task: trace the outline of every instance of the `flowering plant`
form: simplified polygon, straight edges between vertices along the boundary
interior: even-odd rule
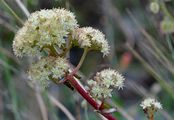
[[[77,22],[73,13],[64,9],[51,9],[49,10],[43,10],[32,13],[24,24],[24,26],[19,30],[15,36],[13,43],[13,48],[15,55],[20,57],[25,56],[37,56],[38,58],[37,62],[32,64],[28,72],[28,77],[31,81],[39,84],[43,89],[49,86],[49,83],[52,81],[56,83],[68,83],[80,93],[87,101],[90,104],[100,113],[105,117],[110,120],[117,120],[109,113],[103,111],[106,109],[104,105],[105,99],[111,97],[111,93],[114,88],[123,88],[124,81],[124,77],[116,71],[111,69],[106,69],[102,71],[97,73],[94,79],[88,80],[88,85],[89,89],[85,89],[81,84],[78,78],[75,76],[82,64],[85,58],[87,53],[92,50],[97,50],[102,52],[104,56],[108,56],[110,48],[104,34],[98,30],[91,27],[86,27],[80,28]],[[73,46],[77,46],[84,49],[84,52],[78,65],[73,69],[68,61],[66,56],[69,51]]]

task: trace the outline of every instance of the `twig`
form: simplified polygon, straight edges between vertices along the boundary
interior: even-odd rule
[[[62,110],[69,119],[70,120],[75,120],[75,118],[73,116],[63,104],[62,104],[51,95],[49,95],[49,97],[52,103]]]

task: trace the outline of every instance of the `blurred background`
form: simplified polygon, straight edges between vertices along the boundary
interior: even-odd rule
[[[52,84],[45,91],[41,92],[36,88],[33,89],[29,84],[26,75],[28,67],[31,63],[31,58],[26,57],[21,59],[14,56],[12,49],[12,42],[15,34],[21,26],[19,19],[26,20],[29,13],[42,9],[61,8],[65,8],[75,13],[81,27],[86,26],[91,26],[100,30],[105,33],[111,47],[111,54],[107,57],[103,58],[102,54],[98,52],[90,52],[87,56],[81,70],[86,79],[92,77],[98,71],[110,67],[115,69],[122,73],[126,78],[125,85],[123,90],[114,90],[112,99],[107,102],[118,111],[112,114],[120,120],[145,120],[146,117],[139,105],[144,98],[149,97],[155,97],[162,103],[163,109],[155,114],[155,120],[174,120],[174,33],[174,0],[4,0],[0,0],[0,120],[70,120],[99,120],[104,119],[96,112],[94,112],[90,105],[86,105],[80,95],[65,86]],[[82,50],[78,48],[73,48],[70,53],[70,60],[72,64],[77,65],[82,53]],[[158,2],[159,6],[151,5],[152,2]],[[85,79],[81,82],[86,83]]]

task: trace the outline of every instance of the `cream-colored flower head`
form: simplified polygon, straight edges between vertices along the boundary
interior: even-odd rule
[[[89,80],[88,83],[90,87],[90,91],[91,95],[95,98],[107,98],[112,96],[111,93],[114,87],[115,88],[119,88],[117,89],[123,88],[124,80],[125,80],[123,76],[116,71],[114,70],[109,69],[105,69],[100,72],[98,72],[94,78],[94,80]]]
[[[40,53],[44,47],[51,46],[59,47],[60,48],[64,46],[65,46],[65,40],[68,36],[68,34],[78,27],[78,26],[77,22],[73,13],[64,9],[46,9],[48,10],[43,10],[37,11],[31,14],[28,19],[25,23],[23,27],[18,31],[14,39],[13,46],[14,53],[18,56],[28,55],[31,56],[36,55],[36,53]]]
[[[160,104],[161,103],[156,100],[156,99],[148,98],[144,100],[140,105],[143,109],[154,108],[155,110],[160,109],[162,109],[162,105]]]
[[[65,75],[68,71],[69,66],[66,60],[62,58],[56,57],[47,57],[40,59],[38,62],[32,65],[28,72],[28,76],[31,81],[36,82],[41,85],[42,88],[48,87],[49,83],[50,83],[50,79],[55,80],[58,82],[60,80],[64,77],[65,77]]]
[[[152,118],[150,117],[154,116],[154,114],[158,109],[162,109],[162,106],[160,102],[159,102],[155,99],[152,98],[148,98],[143,101],[142,102],[140,105],[143,109],[148,118]]]
[[[78,28],[74,31],[72,35],[73,39],[75,39],[74,42],[75,45],[77,45],[82,48],[91,48],[93,50],[100,50],[103,54],[104,56],[109,54],[109,50],[110,48],[106,39],[105,40],[105,35],[101,32],[98,30],[91,27],[85,27],[81,28]]]

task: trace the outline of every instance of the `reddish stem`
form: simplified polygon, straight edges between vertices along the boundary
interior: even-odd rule
[[[104,100],[102,100],[102,102],[99,108],[99,110],[105,109],[104,108]]]
[[[97,110],[98,111],[100,111],[100,112],[103,116],[109,120],[115,120],[117,119],[113,117],[110,113],[105,113],[101,111],[104,109],[105,108],[100,109],[99,110],[100,106],[88,93],[83,87],[72,75],[68,75],[67,78],[67,79],[74,87],[81,95],[81,97],[82,95],[85,100],[86,98],[86,100],[89,104],[93,106],[93,108]]]

